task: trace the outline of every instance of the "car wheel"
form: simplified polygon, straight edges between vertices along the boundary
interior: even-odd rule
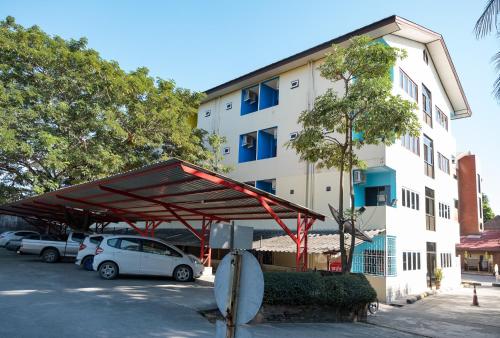
[[[181,265],[181,266],[176,267],[174,271],[173,276],[176,281],[183,282],[187,282],[192,280],[193,278],[193,272],[191,268],[189,266],[185,265]]]
[[[54,263],[58,261],[59,259],[59,253],[56,249],[50,248],[49,249],[45,249],[42,254],[42,260],[47,263]]]
[[[93,271],[93,265],[92,267],[93,261],[93,256],[86,256],[82,261],[81,265],[85,270],[89,271]]]
[[[99,269],[99,273],[101,277],[101,278],[109,280],[114,279],[118,276],[118,267],[115,263],[111,262],[105,262],[100,265]]]

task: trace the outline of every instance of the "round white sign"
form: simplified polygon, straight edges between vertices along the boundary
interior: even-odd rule
[[[257,259],[249,252],[243,250],[241,260],[240,284],[236,320],[236,325],[245,324],[252,320],[259,310],[262,304],[264,289],[264,283],[263,274]],[[226,316],[226,309],[228,302],[231,264],[232,254],[227,254],[220,263],[217,269],[215,277],[215,285],[214,289],[217,306],[222,314]]]

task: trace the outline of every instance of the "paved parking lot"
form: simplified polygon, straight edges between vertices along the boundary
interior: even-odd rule
[[[100,279],[97,273],[84,271],[70,263],[45,264],[33,256],[20,256],[0,248],[0,337],[69,337],[73,338],[88,337],[169,337],[173,338],[214,337],[215,327],[199,314],[199,310],[215,308],[213,289],[193,283],[182,284],[166,278],[142,278],[130,277],[109,281]],[[481,308],[470,308],[470,289],[462,295],[432,297],[403,308],[384,307],[376,316],[370,318],[370,323],[303,324],[262,324],[249,327],[254,338],[272,337],[277,338],[308,337],[322,338],[333,337],[413,337],[422,335],[439,337],[454,336],[468,336],[500,337],[500,287],[495,290],[478,289]],[[471,317],[464,322],[463,318],[470,313]]]

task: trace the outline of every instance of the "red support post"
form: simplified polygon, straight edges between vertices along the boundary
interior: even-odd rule
[[[211,249],[209,245],[210,227],[211,229],[212,220],[209,220],[203,219],[202,224],[200,244],[200,259],[205,266],[210,267],[211,265]]]

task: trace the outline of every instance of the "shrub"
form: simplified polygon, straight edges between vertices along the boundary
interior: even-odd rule
[[[376,299],[376,295],[375,291],[371,286],[365,276],[361,274],[332,274],[322,275],[317,272],[266,272],[264,275],[265,286],[264,291],[264,303],[271,305],[315,305],[328,306],[336,308],[351,309],[368,303]]]

